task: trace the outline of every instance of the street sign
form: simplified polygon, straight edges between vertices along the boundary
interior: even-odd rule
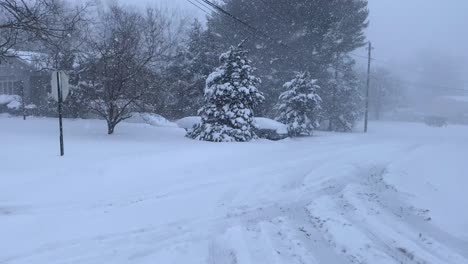
[[[62,96],[62,101],[65,101],[67,97],[69,94],[69,78],[67,74],[63,71],[53,71],[51,77],[52,75],[51,82],[51,94],[53,98],[57,101],[59,101],[58,91],[61,90]],[[58,88],[58,84],[60,85],[60,89]]]

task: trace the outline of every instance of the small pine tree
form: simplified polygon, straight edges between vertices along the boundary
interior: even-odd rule
[[[316,80],[311,79],[310,73],[306,72],[298,73],[294,79],[284,84],[285,92],[280,95],[277,107],[278,113],[277,120],[288,125],[288,134],[293,137],[304,136],[308,136],[312,135],[314,129],[318,128],[320,122],[318,122],[321,110],[321,99],[317,92],[320,87],[315,84]]]
[[[208,76],[204,93],[204,104],[199,111],[199,114],[202,118],[202,122],[198,124],[188,132],[187,137],[200,140],[218,142],[230,142],[234,141],[241,142],[249,141],[256,137],[253,127],[254,115],[254,108],[264,100],[262,93],[258,91],[257,86],[260,84],[261,80],[253,75],[254,68],[250,66],[251,61],[247,57],[247,51],[240,46],[232,47],[225,53],[220,56],[221,65],[212,73]]]

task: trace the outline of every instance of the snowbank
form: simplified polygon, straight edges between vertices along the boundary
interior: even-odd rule
[[[419,263],[468,264],[467,244],[468,236],[467,186],[468,126],[451,126],[444,129],[432,129],[422,124],[373,122],[368,134],[317,132],[324,136],[301,138],[277,142],[257,141],[241,144],[214,144],[186,139],[183,130],[123,123],[113,136],[103,135],[106,127],[103,120],[64,120],[66,156],[58,156],[57,120],[53,118],[31,118],[27,121],[0,115],[0,263],[110,263],[114,264],[135,263],[335,263]]]
[[[136,112],[131,114],[132,117],[126,120],[125,121],[125,122],[132,123],[139,123],[148,124],[152,126],[161,127],[178,127],[177,124],[172,122],[161,116],[157,114],[151,113],[140,113]]]
[[[201,117],[197,116],[188,116],[190,117],[185,117],[176,121],[175,123],[181,128],[183,128],[187,130],[193,128],[196,124],[201,123]]]

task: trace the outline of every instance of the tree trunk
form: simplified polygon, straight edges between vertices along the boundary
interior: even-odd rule
[[[115,127],[117,125],[109,121],[107,122],[108,128],[108,135],[112,135],[114,133],[114,129]]]

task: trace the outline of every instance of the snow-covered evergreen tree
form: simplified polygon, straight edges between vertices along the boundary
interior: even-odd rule
[[[219,52],[213,34],[208,30],[204,30],[202,25],[199,21],[195,19],[188,32],[187,39],[179,44],[175,53],[167,62],[163,72],[163,77],[164,85],[168,91],[168,96],[162,96],[166,98],[162,113],[173,118],[178,118],[196,115],[203,104],[205,82],[209,74],[218,66]]]
[[[218,64],[219,55],[222,51],[217,44],[214,34],[208,29],[204,30],[201,23],[196,19],[193,23],[189,33],[189,37],[187,45],[187,56],[190,63],[189,67],[190,71],[194,73],[194,77],[195,81],[203,80],[204,81],[207,77],[213,70]],[[202,91],[204,87],[204,83],[202,84]]]
[[[319,122],[318,122],[321,110],[321,99],[317,91],[321,88],[316,84],[316,80],[312,80],[310,73],[306,72],[302,72],[297,74],[293,80],[284,84],[285,92],[280,95],[279,102],[277,106],[278,112],[277,120],[288,125],[288,132],[292,137],[303,136],[308,136],[312,135],[314,129],[319,126]]]
[[[187,137],[200,140],[218,142],[227,142],[234,141],[241,142],[248,141],[256,137],[253,127],[254,115],[254,108],[264,101],[264,97],[257,87],[260,84],[261,80],[253,75],[254,68],[250,66],[251,61],[247,57],[247,51],[240,45],[237,47],[232,47],[225,53],[220,56],[221,65],[212,73],[208,76],[204,93],[204,104],[199,111],[199,114],[202,118],[202,122],[188,132]]]
[[[329,121],[328,130],[331,131],[348,132],[352,130],[356,121],[362,115],[362,100],[359,89],[359,81],[353,69],[355,63],[354,60],[346,56],[347,57],[341,58],[334,70],[334,77],[327,83],[327,89],[322,89],[320,94],[323,100],[323,105],[324,119]]]

